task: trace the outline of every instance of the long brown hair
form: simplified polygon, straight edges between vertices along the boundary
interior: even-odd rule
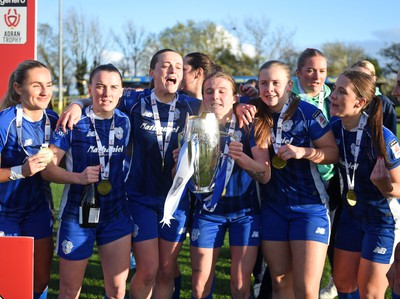
[[[271,144],[270,135],[270,130],[273,130],[274,124],[270,107],[267,105],[259,98],[256,104],[257,108],[257,112],[255,116],[254,130],[256,145],[263,148],[267,144]],[[277,66],[287,73],[286,74],[289,84],[291,81],[291,75],[290,67],[286,64],[280,61],[276,60],[272,60],[265,63],[261,66],[259,70],[259,75],[262,70],[272,68],[270,67]],[[289,96],[293,99],[283,118],[285,120],[290,119],[294,112],[297,108],[300,100],[297,96],[292,93]]]
[[[357,71],[352,70],[348,70],[341,74],[344,76],[351,82],[351,87],[354,92],[358,98],[363,98],[366,100],[366,104],[363,110],[365,110],[367,106],[371,106],[367,124],[369,128],[372,139],[373,146],[378,156],[383,156],[388,165],[389,161],[385,143],[383,136],[383,124],[382,103],[379,97],[375,95],[375,83],[372,77],[365,73]]]
[[[15,91],[14,87],[14,83],[17,83],[22,86],[27,76],[27,72],[32,69],[37,68],[42,68],[49,69],[46,65],[36,60],[25,60],[17,66],[17,67],[12,73],[9,78],[7,90],[1,101],[0,107],[0,111],[12,106],[16,106],[17,104],[21,103],[20,95]]]

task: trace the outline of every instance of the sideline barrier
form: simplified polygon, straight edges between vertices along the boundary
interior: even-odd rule
[[[0,237],[0,298],[7,299],[12,299],[33,298],[33,257],[34,241],[32,237],[5,237]]]

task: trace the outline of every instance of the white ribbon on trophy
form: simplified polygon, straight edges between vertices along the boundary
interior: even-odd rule
[[[177,171],[173,181],[172,187],[168,192],[166,200],[164,204],[164,209],[163,218],[160,222],[162,226],[166,225],[170,226],[172,218],[174,219],[173,215],[179,204],[182,195],[186,187],[187,183],[193,174],[194,172],[194,160],[196,156],[195,154],[196,148],[196,143],[198,142],[197,135],[193,134],[190,141],[183,144],[179,154],[177,165]],[[189,147],[192,154],[189,156]]]

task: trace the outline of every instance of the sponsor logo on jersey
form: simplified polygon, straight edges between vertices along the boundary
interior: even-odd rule
[[[286,132],[290,131],[293,125],[293,122],[290,118],[289,120],[285,120],[282,124],[282,129],[285,133]]]
[[[123,153],[124,149],[124,148],[123,144],[122,146],[115,146],[113,149],[113,153]],[[98,153],[98,149],[97,146],[93,145],[92,145],[88,148],[87,153]],[[109,149],[104,146],[102,146],[103,150],[104,153],[108,153]]]
[[[280,143],[285,144],[291,144],[293,140],[293,137],[289,139],[287,137],[283,137],[282,142]]]
[[[147,131],[156,131],[156,126],[153,124],[142,123],[142,124],[139,128]],[[178,133],[180,128],[180,126],[179,126],[172,128],[172,132]],[[167,128],[166,126],[161,128],[162,132],[166,132]]]
[[[62,243],[62,249],[64,253],[65,255],[66,253],[66,255],[71,253],[73,247],[74,247],[72,242],[70,241],[64,240]]]
[[[199,229],[192,229],[191,239],[192,241],[196,241],[198,238],[200,234],[200,233]]]
[[[317,227],[316,231],[315,232],[316,234],[325,235],[326,231],[325,228],[321,227]]]
[[[326,118],[322,112],[323,111],[317,110],[313,115],[313,117],[317,122],[320,126],[322,128],[327,127],[325,126],[329,123],[328,122]]]
[[[385,254],[387,250],[386,248],[377,246],[373,251],[375,253],[383,255]]]
[[[357,163],[350,162],[347,164],[349,169],[353,169],[353,170],[358,168],[359,164]],[[342,166],[343,164],[343,167],[346,167],[346,163],[341,157],[339,162]]]

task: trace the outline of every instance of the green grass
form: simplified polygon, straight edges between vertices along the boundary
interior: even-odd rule
[[[95,248],[93,256],[91,258],[85,273],[85,278],[82,287],[80,298],[85,299],[94,299],[103,298],[104,294],[103,282],[103,278],[100,260],[98,255],[97,248]],[[230,286],[230,254],[226,243],[223,249],[222,249],[216,270],[217,274],[217,280],[214,294],[214,298],[219,299],[226,299],[230,298],[229,292]],[[185,242],[179,258],[179,263],[182,274],[182,284],[181,299],[190,298],[191,292],[191,271],[189,253],[189,241],[188,238]],[[56,299],[58,295],[59,275],[58,257],[54,255],[53,259],[51,277],[48,296],[49,299]],[[59,208],[63,185],[55,184],[51,184],[52,188],[55,207],[57,214]],[[129,282],[134,272],[131,269],[127,282]],[[56,238],[56,231],[58,223],[56,223],[54,231],[54,241]]]

